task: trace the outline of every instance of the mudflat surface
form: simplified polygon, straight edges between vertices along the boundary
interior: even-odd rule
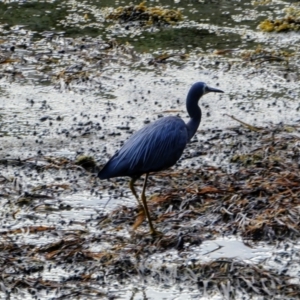
[[[285,1],[208,1],[187,3],[164,1],[133,4],[89,1],[83,3],[74,1],[15,2],[0,4],[0,123],[1,264],[0,296],[4,299],[219,299],[248,298],[299,299],[299,119],[299,55],[297,50],[299,39],[294,20],[298,7]],[[146,124],[164,116],[178,115],[186,121],[185,99],[190,86],[196,81],[203,81],[211,86],[224,90],[224,94],[207,94],[199,101],[203,114],[200,128],[177,164],[170,169],[150,176],[147,192],[149,207],[156,227],[163,235],[155,238],[148,235],[148,225],[128,187],[128,177],[102,181],[96,177],[97,172],[131,134]],[[263,32],[269,23],[259,27],[268,17],[277,27],[271,32]],[[280,19],[284,25],[288,16],[290,24],[279,33]],[[143,180],[137,180],[136,187],[141,192]]]

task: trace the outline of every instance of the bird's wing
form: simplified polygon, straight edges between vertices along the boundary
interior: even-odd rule
[[[175,164],[180,157],[185,147],[188,140],[188,135],[185,123],[179,117],[167,117],[157,120],[157,121],[146,126],[134,134],[114,156],[111,160],[111,167],[114,167],[115,171],[119,171],[127,174],[115,176],[129,176],[140,175],[144,173],[162,170]]]

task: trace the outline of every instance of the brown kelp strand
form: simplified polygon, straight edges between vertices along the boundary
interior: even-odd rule
[[[213,141],[205,151],[199,149],[195,156],[185,155],[181,161],[182,166],[156,174],[149,181],[149,206],[155,225],[164,235],[156,237],[147,234],[147,225],[143,211],[140,207],[124,202],[129,195],[126,180],[117,179],[101,183],[96,179],[95,174],[105,158],[97,159],[87,155],[81,155],[74,159],[42,155],[20,159],[3,160],[1,164],[8,171],[37,173],[41,176],[37,183],[33,177],[24,178],[3,173],[0,181],[3,221],[1,232],[1,247],[2,275],[1,284],[5,293],[12,294],[21,289],[29,294],[70,296],[89,297],[110,296],[111,292],[106,283],[114,280],[120,287],[132,278],[139,278],[148,282],[195,286],[200,295],[209,295],[216,290],[226,297],[237,298],[241,295],[257,295],[289,297],[299,297],[300,291],[294,277],[287,270],[299,261],[299,252],[288,245],[299,237],[299,203],[300,183],[298,137],[298,125],[261,127],[255,131],[248,124],[219,132],[205,131],[206,138]],[[203,244],[221,236],[226,237],[234,236],[243,238],[245,244],[254,247],[258,241],[280,246],[284,248],[273,255],[274,262],[270,265],[245,262],[236,258],[216,258],[204,263],[201,259],[207,255],[193,256]],[[185,167],[184,162],[210,156],[215,150],[223,154],[224,165],[214,166],[205,164],[201,167]],[[87,195],[82,193],[87,190],[100,203],[94,206]],[[206,253],[212,253],[223,247],[216,243],[216,247]],[[116,201],[116,206],[110,208],[108,201]],[[191,144],[191,148],[199,148],[198,144]],[[278,269],[273,264],[280,264]]]

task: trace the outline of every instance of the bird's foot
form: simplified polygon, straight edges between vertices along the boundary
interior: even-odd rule
[[[160,237],[164,235],[162,232],[158,231],[153,228],[152,228],[149,233],[154,237]]]

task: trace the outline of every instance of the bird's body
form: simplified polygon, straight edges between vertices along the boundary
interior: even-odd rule
[[[128,176],[133,177],[139,177],[146,173],[161,171],[174,165],[181,156],[184,149],[188,141],[188,133],[186,125],[183,120],[178,117],[172,116],[162,118],[144,127],[131,136],[125,143],[121,149],[112,157],[99,174],[100,179],[106,179],[116,177]]]
[[[127,140],[123,146],[107,163],[97,176],[101,179],[106,179],[114,177],[120,177],[127,176],[131,177],[130,187],[135,197],[138,198],[133,185],[136,179],[145,174],[146,174],[142,195],[143,206],[149,222],[151,233],[155,234],[156,232],[153,227],[146,203],[145,192],[146,184],[149,173],[163,170],[172,166],[176,163],[181,156],[187,144],[198,129],[201,119],[201,110],[197,104],[201,96],[209,92],[222,92],[224,91],[208,87],[204,82],[198,82],[193,85],[190,90],[187,97],[186,105],[190,118],[189,122],[185,123],[181,118],[174,116],[164,117],[146,126],[135,133]]]

